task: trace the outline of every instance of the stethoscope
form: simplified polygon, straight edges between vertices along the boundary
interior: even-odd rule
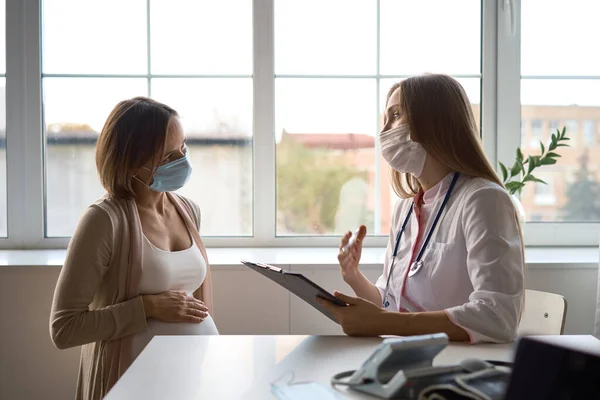
[[[436,227],[443,211],[447,203],[459,177],[459,173],[455,172],[452,180],[444,199],[437,212],[436,216],[424,242],[416,258],[410,267],[408,275],[410,278],[420,271],[423,265],[422,257]],[[395,266],[395,260],[397,256],[401,238],[407,224],[410,219],[414,206],[414,202],[413,202],[404,220],[401,228],[397,235],[390,268],[383,297],[383,305],[386,309],[390,304],[388,299],[389,295],[389,288],[390,282]]]

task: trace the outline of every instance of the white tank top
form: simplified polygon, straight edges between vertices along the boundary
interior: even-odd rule
[[[192,237],[192,244],[188,249],[171,252],[158,249],[143,234],[143,254],[142,273],[140,281],[140,295],[155,294],[171,290],[183,291],[190,295],[202,285],[206,276],[207,269],[205,261],[196,243]],[[132,350],[132,357],[136,358],[155,335],[219,335],[218,331],[210,314],[202,323],[168,323],[148,318],[147,325],[147,331],[136,334],[133,339]]]

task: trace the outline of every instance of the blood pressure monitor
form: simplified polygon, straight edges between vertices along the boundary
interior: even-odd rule
[[[456,371],[457,366],[441,367],[432,367],[433,359],[448,345],[449,339],[445,333],[385,339],[361,366],[355,371],[350,371],[338,374],[332,380],[332,384],[348,386],[355,390],[363,392],[381,398],[391,398],[397,396],[406,389],[407,383],[413,379],[430,375]],[[343,378],[350,378],[342,382]]]

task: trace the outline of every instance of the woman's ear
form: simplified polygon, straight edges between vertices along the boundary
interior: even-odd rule
[[[414,130],[414,129],[411,128],[409,131],[409,134],[411,141],[418,143],[419,141],[417,136]]]
[[[404,123],[406,123],[409,127],[409,131],[410,135],[409,136],[412,141],[418,143],[420,143],[420,136],[417,131],[414,127],[414,125],[406,119],[405,119]]]

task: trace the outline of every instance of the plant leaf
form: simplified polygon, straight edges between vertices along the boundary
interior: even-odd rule
[[[545,157],[550,158],[558,158],[562,157],[558,154],[553,152],[547,153]]]
[[[527,163],[528,161],[528,166],[527,175],[529,175],[533,170],[536,166],[534,158],[530,155],[528,158]]]
[[[541,155],[544,155],[545,150],[545,146],[544,146],[543,142],[540,141],[541,151]]]
[[[545,184],[547,184],[546,182],[533,176],[534,175],[528,175],[524,178],[523,182],[537,182]]]
[[[516,161],[512,167],[510,172],[510,176],[511,178],[518,175],[522,170],[522,167],[520,162]]]
[[[506,166],[501,162],[499,162],[499,164],[502,174],[503,178],[503,182],[506,182],[508,176],[508,172]]]
[[[541,165],[551,165],[556,164],[557,160],[553,158],[545,158],[541,160]]]
[[[523,154],[520,148],[518,146],[516,151],[517,159],[520,162],[524,161],[523,160]]]
[[[564,143],[561,143],[556,146],[558,147],[572,147],[568,144]]]
[[[524,187],[524,183],[515,181],[511,182],[509,182],[505,185],[507,189],[508,191],[509,189],[510,194],[514,194],[519,191]]]
[[[555,143],[557,140],[557,138],[556,134],[553,133],[551,137],[551,143]]]
[[[563,127],[561,135],[561,138],[564,138],[566,133],[566,127],[567,126]]]

